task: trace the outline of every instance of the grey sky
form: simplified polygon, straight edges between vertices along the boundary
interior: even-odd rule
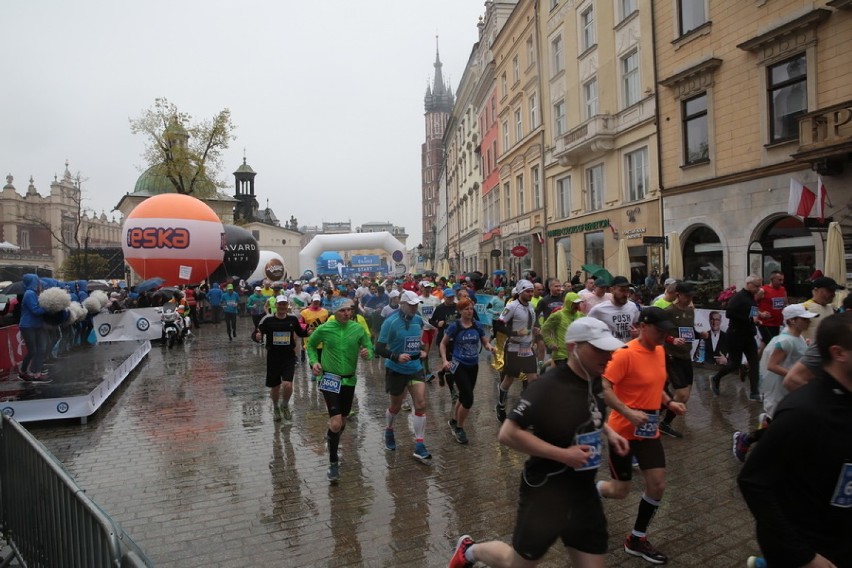
[[[3,88],[0,92],[2,131],[0,142],[0,175],[13,174],[19,194],[25,192],[31,174],[40,193],[47,195],[54,174],[61,175],[68,158],[71,172],[89,179],[83,185],[87,208],[109,213],[123,194],[132,190],[142,168],[143,137],[130,134],[128,119],[136,117],[158,97],[165,97],[196,118],[208,118],[227,106],[231,111],[237,137],[226,154],[224,176],[231,185],[245,148],[248,163],[257,171],[256,192],[262,207],[268,202],[282,222],[294,214],[302,225],[351,219],[354,225],[384,220],[407,227],[410,247],[420,242],[420,146],[424,138],[423,97],[435,57],[435,34],[439,34],[443,71],[455,91],[477,36],[476,20],[484,11],[483,0],[331,0],[289,1],[147,0],[141,3],[112,0],[37,0],[1,3],[0,9]]]

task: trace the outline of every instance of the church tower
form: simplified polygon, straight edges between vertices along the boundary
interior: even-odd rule
[[[238,224],[258,220],[258,210],[259,206],[255,196],[254,178],[258,174],[246,163],[246,159],[244,155],[243,163],[233,174],[235,178],[235,193],[234,198],[238,201],[234,208],[234,222]]]
[[[454,98],[451,88],[443,81],[442,68],[436,37],[436,59],[434,65],[434,77],[431,87],[428,83],[424,100],[425,112],[425,141],[421,147],[422,170],[422,236],[423,252],[433,263],[436,257],[435,244],[435,225],[439,199],[438,190],[445,149],[443,141],[444,132],[454,105]]]

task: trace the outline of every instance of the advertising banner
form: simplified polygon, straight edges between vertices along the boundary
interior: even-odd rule
[[[94,317],[94,328],[97,334],[98,342],[105,342],[159,339],[162,333],[162,326],[160,314],[157,308],[138,308],[110,314],[105,312]]]
[[[0,374],[5,374],[18,366],[26,354],[26,350],[18,325],[6,326],[0,329]]]

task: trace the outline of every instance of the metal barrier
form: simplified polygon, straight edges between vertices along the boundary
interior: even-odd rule
[[[143,552],[109,515],[84,493],[64,467],[39,441],[9,416],[0,418],[0,532],[10,551],[5,558],[0,557],[0,568],[4,568],[16,560],[21,566],[98,568],[103,567],[152,567],[153,565]]]

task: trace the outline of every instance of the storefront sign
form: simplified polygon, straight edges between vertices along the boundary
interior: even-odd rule
[[[511,249],[511,253],[512,255],[520,258],[528,254],[528,250],[525,246],[521,245],[517,245]]]
[[[599,221],[594,221],[582,224],[565,227],[558,229],[549,230],[546,235],[549,237],[558,237],[571,234],[587,232],[609,227],[610,224],[608,219],[604,219]]]
[[[636,227],[638,228],[627,229],[621,232],[623,238],[628,239],[637,239],[641,237],[646,231],[646,227]]]

